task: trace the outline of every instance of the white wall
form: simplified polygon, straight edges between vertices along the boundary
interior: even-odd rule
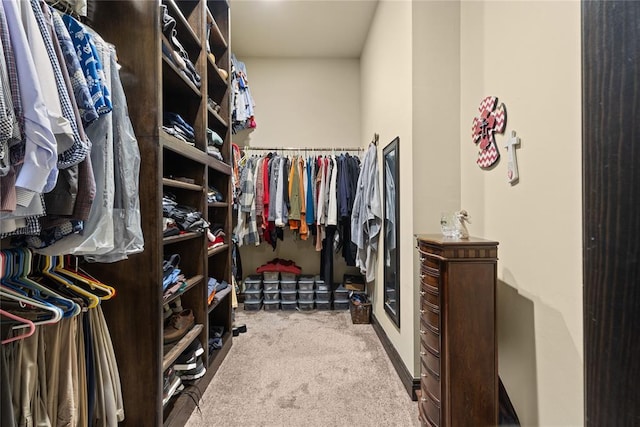
[[[246,64],[249,84],[256,105],[255,112],[257,127],[252,133],[242,132],[232,138],[239,146],[263,147],[361,147],[364,143],[361,136],[360,95],[360,67],[358,59],[295,59],[273,58],[239,58]],[[319,274],[319,253],[314,250],[311,241],[294,240],[293,234],[287,230],[284,242],[279,241],[275,252],[266,242],[257,247],[242,246],[241,251],[244,275],[255,273],[255,268],[276,257],[295,260],[305,274]],[[344,273],[353,270],[346,266],[342,257],[336,256],[334,260],[334,281],[341,281]]]
[[[250,88],[256,104],[255,113],[257,128],[245,138],[241,137],[233,138],[236,143],[258,147],[359,147],[363,145],[360,123],[360,67],[358,59],[296,59],[274,58],[238,58],[246,64]]]
[[[413,234],[440,233],[440,217],[442,212],[460,210],[460,131],[459,127],[460,95],[460,3],[451,1],[413,1],[412,6],[412,18],[413,120],[413,201]],[[419,257],[414,243],[411,249],[414,271],[412,275],[415,313],[419,310],[420,300]],[[414,360],[404,360],[412,368],[415,378],[419,377],[420,367],[419,317],[414,315]]]
[[[461,93],[460,126],[462,205],[470,214],[472,234],[499,241],[498,254],[498,320],[500,373],[523,425],[564,426],[583,425],[582,245],[581,236],[581,122],[580,2],[575,1],[533,2],[486,2],[461,2]],[[483,171],[475,164],[477,150],[470,137],[471,124],[481,100],[488,95],[498,96],[507,108],[507,133],[516,130],[522,141],[517,153],[521,182],[511,187],[506,180],[506,151],[500,146],[501,161],[492,171]],[[505,138],[501,135],[498,139],[500,145]]]
[[[399,135],[400,201],[400,269],[401,329],[397,328],[384,311],[382,281],[378,278],[373,286],[373,312],[409,370],[413,372],[414,348],[414,311],[412,299],[415,293],[413,283],[413,255],[414,250],[412,197],[413,189],[413,170],[412,89],[411,1],[380,1],[361,57],[362,131],[363,138],[370,140],[375,132],[379,134],[378,157],[380,166],[383,147]],[[377,278],[383,277],[383,257],[379,256]],[[382,173],[379,167],[380,184],[382,189]],[[384,254],[381,240],[380,254]]]

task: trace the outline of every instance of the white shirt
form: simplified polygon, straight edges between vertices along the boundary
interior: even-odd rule
[[[17,2],[10,1],[0,3],[0,7],[4,9],[15,59],[25,124],[25,155],[24,162],[16,180],[16,193],[18,205],[29,206],[34,194],[51,191],[55,186],[58,174],[57,163],[57,144],[52,130],[48,112],[43,97],[40,83],[27,38],[20,16],[19,6]]]

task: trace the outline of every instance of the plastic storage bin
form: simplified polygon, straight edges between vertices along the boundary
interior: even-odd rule
[[[314,287],[314,281],[307,281],[299,280],[298,283],[298,288],[299,290],[308,291],[313,291]]]
[[[245,298],[245,302],[253,302],[262,301],[262,290],[246,290],[244,293]]]
[[[298,306],[300,310],[305,311],[313,310],[314,308],[314,301],[312,300],[310,301],[298,301]]]
[[[349,296],[349,291],[342,286],[342,284],[341,284],[333,291],[334,295],[334,300],[340,300],[340,301],[344,300],[348,300]]]
[[[249,276],[248,276],[244,279],[245,291],[251,291],[258,290],[262,289],[262,277],[258,275],[251,275]]]
[[[320,276],[315,276],[315,284],[316,290],[327,291],[331,291],[328,284],[325,284],[325,281],[320,278]]]
[[[247,301],[244,302],[244,310],[249,311],[256,311],[261,309],[262,307],[262,299],[259,299],[261,300],[251,302]]]
[[[331,292],[327,290],[328,291],[324,291],[316,290],[315,293],[315,299],[319,301],[330,301],[331,299]]]
[[[265,290],[264,293],[264,298],[265,302],[270,301],[279,300],[280,298],[280,291],[276,289],[277,290]]]
[[[264,281],[263,283],[263,287],[265,291],[269,291],[278,290],[280,285],[280,284],[279,280],[272,280],[268,281]]]
[[[297,293],[294,289],[294,291],[286,291],[282,290],[280,296],[281,294],[281,299],[283,302],[287,302],[296,301],[297,297]]]
[[[313,290],[315,281],[314,276],[304,275],[299,277],[298,282],[298,289],[303,290]]]
[[[263,272],[263,277],[264,281],[275,281],[279,280],[279,272]]]
[[[297,286],[297,282],[295,280],[291,281],[287,281],[283,280],[284,281],[280,281],[280,285],[282,290],[287,291],[295,291]]]
[[[264,303],[264,307],[265,311],[279,310],[280,308],[280,300],[276,300],[270,301],[265,300]]]
[[[281,272],[280,275],[280,279],[283,281],[296,281],[296,275],[295,273]]]
[[[350,301],[347,299],[343,299],[345,300],[334,300],[333,305],[333,309],[336,310],[348,310],[349,308]]]
[[[304,301],[305,302],[313,301],[314,299],[315,293],[313,290],[307,291],[299,290],[298,293],[298,301],[300,302]]]
[[[315,305],[318,310],[331,310],[331,301],[327,300],[315,300]]]
[[[285,300],[281,301],[281,307],[283,311],[292,310],[296,310],[298,309],[298,305],[297,301],[283,301]]]

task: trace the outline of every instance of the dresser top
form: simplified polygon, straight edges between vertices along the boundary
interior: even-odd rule
[[[498,242],[475,237],[470,236],[469,238],[465,239],[446,237],[441,234],[417,234],[415,236],[419,242],[423,242],[423,243],[441,246],[462,246],[460,245],[469,246],[483,246],[498,245]]]

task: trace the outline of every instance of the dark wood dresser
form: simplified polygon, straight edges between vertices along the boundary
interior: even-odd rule
[[[417,241],[421,264],[420,277],[420,323],[421,397],[419,403],[419,417],[423,426],[465,427],[498,426],[498,384],[496,307],[497,242],[477,238],[459,239],[447,238],[441,235],[417,235]]]

